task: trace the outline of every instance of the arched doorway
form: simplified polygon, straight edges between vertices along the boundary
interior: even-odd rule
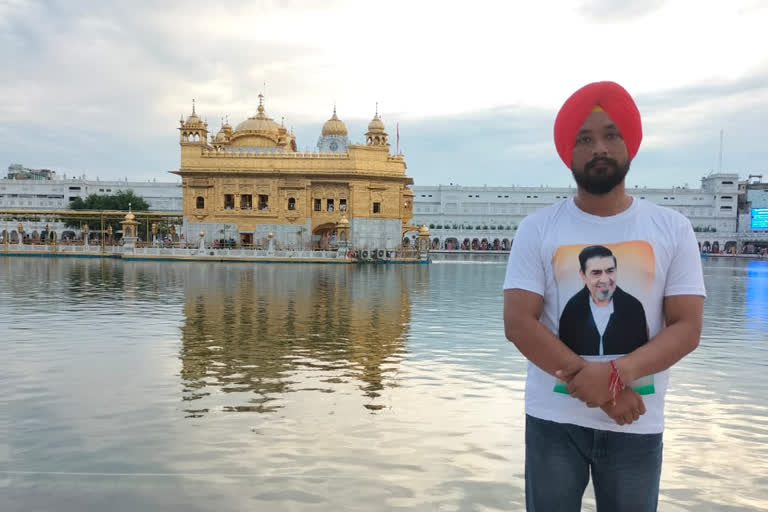
[[[497,251],[500,250],[500,245],[501,243],[499,239],[498,238],[493,240],[492,248]]]
[[[502,250],[506,251],[510,249],[511,248],[511,244],[509,239],[506,238],[502,240]]]
[[[735,241],[727,241],[724,246],[724,252],[728,254],[736,254],[737,248],[737,242]]]
[[[407,249],[416,249],[417,245],[417,241],[418,229],[408,229],[404,228],[402,232],[402,248]]]
[[[447,250],[455,250],[459,248],[459,246],[458,239],[451,237],[452,238],[447,238],[445,241],[444,248]]]
[[[474,250],[478,250],[480,245],[480,243],[479,239],[475,238],[474,238],[471,243],[471,249]]]
[[[716,254],[720,252],[720,245],[718,241],[714,241],[712,245],[712,252]]]
[[[702,252],[705,253],[709,253],[711,252],[711,248],[710,243],[709,241],[705,241],[702,247]]]
[[[335,223],[326,223],[315,228],[312,233],[312,247],[315,249],[319,249],[326,250],[330,249],[331,244],[335,242]]]
[[[433,238],[431,245],[431,250],[438,250],[440,247],[440,242],[439,238],[435,237],[436,238]]]
[[[461,247],[462,250],[469,250],[470,248],[470,240],[469,238],[465,238],[462,242]]]
[[[19,235],[17,231],[16,230],[12,230],[10,234],[10,241],[16,243],[18,243],[19,239]]]

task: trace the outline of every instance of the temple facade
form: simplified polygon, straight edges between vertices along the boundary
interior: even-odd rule
[[[271,236],[280,248],[323,247],[344,241],[353,249],[394,249],[400,247],[413,212],[412,178],[406,175],[406,165],[402,154],[391,154],[385,126],[377,112],[368,125],[364,144],[350,144],[347,129],[334,110],[331,118],[325,123],[315,152],[298,152],[294,134],[267,115],[263,95],[259,95],[257,113],[234,127],[225,121],[216,135],[209,134],[207,124],[197,114],[193,102],[192,113],[179,121],[181,165],[175,173],[182,177],[184,233],[187,240],[196,239],[202,231],[207,242],[224,239],[244,244],[262,245]],[[347,227],[340,230],[348,240],[337,240],[337,226]]]

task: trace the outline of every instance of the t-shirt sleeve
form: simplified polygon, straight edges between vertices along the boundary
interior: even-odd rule
[[[704,283],[701,259],[696,238],[689,221],[685,219],[678,231],[676,248],[668,273],[664,292],[664,296],[679,295],[698,295],[706,297],[706,292]]]
[[[516,233],[509,256],[503,289],[523,289],[544,296],[545,286],[545,272],[541,257],[541,234],[537,225],[531,218],[526,218],[520,224]]]

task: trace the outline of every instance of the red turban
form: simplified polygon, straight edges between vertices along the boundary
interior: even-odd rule
[[[556,118],[554,128],[554,138],[557,151],[561,159],[570,169],[576,137],[580,128],[593,108],[597,106],[601,107],[615,123],[624,140],[630,160],[634,158],[639,148],[642,138],[642,128],[640,114],[632,98],[626,90],[617,83],[605,81],[588,84],[571,95],[562,106]]]

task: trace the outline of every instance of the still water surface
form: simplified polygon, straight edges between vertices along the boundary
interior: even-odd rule
[[[503,335],[501,287],[505,264],[441,262],[430,265],[379,266],[161,263],[3,257],[0,261],[0,346],[4,363],[0,381],[0,505],[1,511],[270,510],[427,510],[456,511],[523,510],[523,397],[525,361]],[[660,511],[768,510],[768,261],[705,260],[708,297],[702,346],[674,369],[668,399]],[[589,490],[583,510],[595,510]]]

